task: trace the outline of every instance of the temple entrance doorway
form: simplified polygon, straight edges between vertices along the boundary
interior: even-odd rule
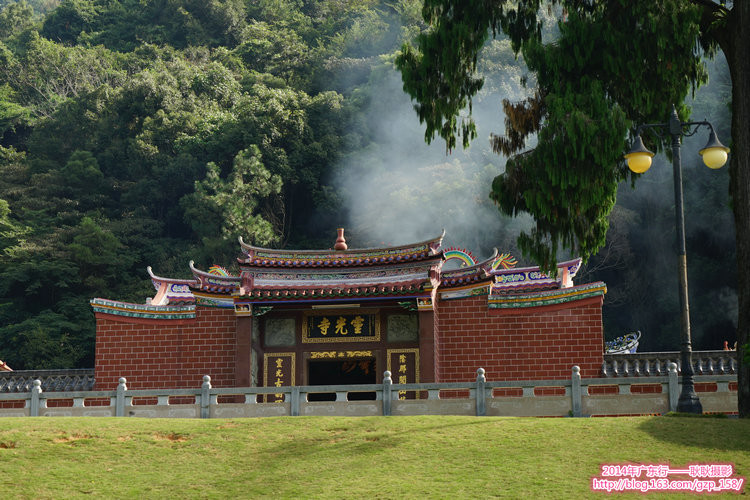
[[[374,358],[328,361],[309,361],[308,368],[308,385],[337,385],[376,384],[376,362]],[[308,394],[308,401],[336,401],[336,393],[318,393],[316,394]],[[360,393],[349,393],[348,400],[376,400],[375,392],[362,392]]]

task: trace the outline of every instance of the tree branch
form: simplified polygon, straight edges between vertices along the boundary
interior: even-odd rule
[[[721,13],[722,14],[727,14],[731,11],[720,4],[714,2],[710,0],[688,0],[692,3],[710,10],[712,14],[716,15]]]

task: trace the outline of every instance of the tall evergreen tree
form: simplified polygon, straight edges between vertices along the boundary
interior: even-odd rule
[[[426,140],[441,136],[451,150],[460,136],[464,147],[477,135],[471,115],[471,100],[482,87],[482,79],[476,76],[477,56],[490,35],[501,31],[509,36],[516,51],[520,51],[536,77],[537,95],[520,104],[504,102],[506,135],[492,138],[496,151],[509,155],[521,152],[531,134],[538,135],[539,143],[534,149],[509,159],[505,173],[494,179],[491,196],[503,213],[529,212],[537,222],[531,232],[520,235],[519,246],[548,270],[553,268],[559,245],[587,257],[603,246],[618,182],[634,177],[621,163],[628,133],[636,124],[665,121],[673,104],[678,105],[681,118],[688,118],[689,111],[682,103],[689,91],[705,81],[706,75],[697,46],[710,56],[719,48],[725,53],[732,77],[732,145],[730,194],[735,217],[739,297],[738,342],[746,345],[750,328],[750,255],[750,60],[745,53],[750,44],[750,3],[697,0],[668,0],[657,2],[562,0],[554,3],[560,8],[559,36],[551,44],[543,41],[540,14],[541,0],[463,2],[459,0],[425,0],[423,17],[433,28],[418,37],[418,50],[406,45],[397,60],[407,92],[417,101],[415,109],[426,126]],[[739,407],[741,416],[750,417],[750,369],[746,362],[739,363]]]

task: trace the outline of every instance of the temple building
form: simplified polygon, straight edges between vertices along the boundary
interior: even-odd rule
[[[369,249],[348,249],[341,229],[331,250],[277,250],[254,247],[240,240],[239,276],[217,266],[202,271],[190,263],[191,279],[163,278],[148,270],[157,293],[144,305],[97,298],[90,301],[97,320],[95,375],[97,389],[114,389],[120,377],[126,377],[130,389],[193,387],[209,374],[215,387],[231,387],[381,383],[384,370],[392,371],[394,383],[473,381],[478,367],[486,369],[488,380],[541,380],[569,378],[572,365],[580,365],[582,377],[600,377],[604,350],[601,309],[606,287],[602,282],[574,285],[573,280],[582,262],[578,259],[558,264],[557,278],[546,276],[537,268],[516,268],[511,256],[495,254],[482,262],[475,262],[468,252],[442,248],[443,235],[411,245]],[[453,270],[443,265],[454,258],[464,266]]]

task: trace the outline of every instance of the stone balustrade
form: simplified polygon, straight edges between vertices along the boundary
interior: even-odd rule
[[[27,393],[31,390],[34,380],[40,380],[42,390],[46,392],[77,391],[89,391],[93,389],[95,381],[94,369],[58,369],[56,370],[27,370],[0,372],[0,393]]]
[[[660,414],[676,410],[680,387],[676,363],[670,363],[667,376],[600,378],[581,378],[579,366],[573,366],[570,378],[559,380],[500,381],[487,382],[483,368],[477,369],[477,380],[465,382],[393,384],[390,372],[385,371],[383,383],[358,385],[214,388],[208,375],[204,376],[200,387],[184,389],[166,389],[128,390],[126,380],[122,377],[115,391],[79,391],[44,393],[41,380],[34,380],[29,393],[0,393],[0,416],[91,416],[193,418],[224,418],[278,416],[472,415],[481,416],[590,416]],[[736,374],[696,375],[696,388],[705,413],[737,413]],[[308,396],[324,392],[335,396],[331,401],[316,401]],[[375,399],[361,401],[353,394],[368,392]],[[48,405],[50,399],[57,404]]]
[[[605,354],[601,373],[605,377],[650,377],[667,375],[669,363],[676,363],[679,373],[681,373],[680,351],[672,352],[647,352],[627,354]],[[692,360],[695,375],[721,375],[737,373],[737,351],[715,350],[717,351],[693,351]]]

